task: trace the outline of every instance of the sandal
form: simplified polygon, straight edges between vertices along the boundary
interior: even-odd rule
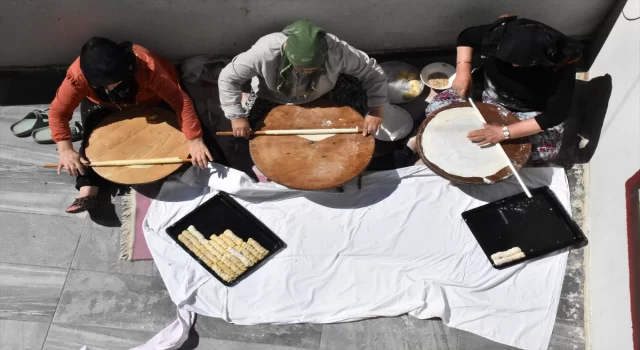
[[[30,136],[35,129],[46,127],[49,125],[48,118],[47,109],[41,110],[37,109],[27,114],[23,119],[22,119],[15,123],[10,126],[11,131],[15,136],[20,137],[25,137]]]
[[[44,128],[35,129],[32,133],[32,137],[36,143],[43,144],[53,144],[55,143],[52,137],[51,133],[51,129],[48,127],[42,127]],[[81,140],[83,136],[83,128],[81,124],[76,121],[74,125],[70,125],[71,137],[71,141],[74,142]]]
[[[66,209],[66,212],[71,214],[80,213],[85,211],[89,211],[105,205],[106,203],[98,198],[98,196],[87,196],[81,197],[75,199],[73,203]]]

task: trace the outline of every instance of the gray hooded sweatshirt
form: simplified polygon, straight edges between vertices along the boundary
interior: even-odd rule
[[[368,57],[365,53],[352,47],[331,34],[326,35],[328,46],[328,54],[324,67],[324,72],[318,81],[314,91],[305,97],[309,77],[301,77],[299,85],[293,88],[288,97],[277,91],[282,47],[288,37],[282,33],[275,33],[264,36],[260,39],[247,51],[238,55],[222,71],[219,77],[218,84],[221,106],[227,118],[232,119],[246,116],[246,112],[241,104],[241,87],[247,80],[252,80],[252,89],[262,98],[280,104],[302,104],[310,102],[319,98],[333,89],[340,74],[350,75],[360,80],[367,93],[369,107],[379,106],[389,103],[387,79],[383,71],[373,58]]]

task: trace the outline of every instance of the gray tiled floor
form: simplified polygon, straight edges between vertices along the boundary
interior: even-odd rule
[[[0,107],[0,243],[0,349],[37,349],[76,350],[87,344],[92,349],[129,349],[147,340],[175,318],[175,309],[152,262],[127,263],[118,260],[118,229],[97,225],[86,215],[63,215],[63,210],[74,196],[73,181],[66,175],[57,176],[54,171],[40,168],[41,163],[57,162],[55,146],[37,145],[30,140],[14,138],[9,132],[9,125],[29,112],[33,106],[19,107]],[[320,349],[325,350],[372,349],[389,350],[412,349],[502,350],[510,348],[462,331],[446,327],[439,320],[418,320],[407,316],[328,325],[248,326],[231,325],[217,319],[200,317],[195,326],[200,338],[192,338],[198,349],[239,350],[271,350]],[[551,345],[553,350],[584,349],[583,284],[582,250],[571,253]],[[569,175],[572,186],[577,193],[582,189],[580,168]],[[578,199],[574,204],[574,212],[580,214],[581,207]]]

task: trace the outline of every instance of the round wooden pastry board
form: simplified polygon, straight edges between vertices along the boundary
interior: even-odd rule
[[[360,134],[337,134],[320,141],[312,141],[296,135],[270,136],[257,136],[250,141],[250,152],[255,165],[270,180],[293,189],[308,190],[320,190],[338,187],[357,176],[368,166],[373,154],[375,141],[373,136],[365,137]],[[284,105],[273,108],[258,128],[260,130],[321,129],[362,127],[364,118],[358,112],[349,107],[339,107],[325,101],[316,101],[305,105]]]
[[[432,113],[420,126],[417,136],[418,151],[422,160],[433,172],[442,177],[455,183],[470,184],[476,184],[495,183],[504,180],[513,175],[508,166],[506,166],[496,173],[486,178],[488,182],[481,177],[462,177],[450,174],[441,169],[435,164],[430,162],[425,156],[422,147],[422,139],[423,133],[427,125],[441,112],[455,108],[472,107],[467,101],[463,103],[455,103],[444,107]],[[515,115],[503,107],[486,103],[476,102],[476,105],[483,115],[488,124],[509,125],[520,121]],[[505,151],[514,165],[516,169],[520,169],[528,161],[531,151],[531,145],[528,141],[528,138],[519,139],[506,141],[501,143]]]
[[[89,161],[127,160],[177,157],[185,158],[189,153],[187,141],[184,135],[179,129],[175,113],[158,107],[139,107],[113,113],[102,120],[90,135],[88,145],[84,151]],[[93,168],[99,175],[108,180],[116,183],[129,185],[150,183],[165,178],[179,168],[183,164],[166,164],[161,165],[130,167],[97,167]]]

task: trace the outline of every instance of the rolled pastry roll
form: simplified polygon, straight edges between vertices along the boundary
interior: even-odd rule
[[[499,266],[507,263],[525,258],[525,254],[522,252],[520,252],[503,258],[501,258],[494,260],[494,265]]]
[[[188,231],[195,236],[199,240],[203,240],[207,239],[192,225],[188,227],[187,230]]]
[[[186,236],[182,233],[179,235],[178,236],[178,240],[184,244],[187,245],[187,241],[188,242],[190,243]]]
[[[231,269],[236,275],[240,275],[243,271],[234,264],[229,258],[225,256],[225,257],[222,258],[221,262]]]
[[[219,261],[215,263],[223,272],[231,276],[235,276],[236,274],[227,266],[223,263],[223,262]]]
[[[242,261],[230,253],[228,252],[226,252],[224,256],[225,257],[233,263],[240,269],[244,272],[245,271],[247,270],[247,266],[244,265]]]
[[[208,241],[210,242],[209,243],[212,247],[213,248],[221,254],[224,254],[226,251],[226,249],[218,243],[218,241],[212,239]],[[214,235],[213,237],[215,237]]]
[[[240,249],[242,250],[239,250],[241,254],[242,254],[247,258],[254,264],[258,262],[260,259],[256,256],[253,255],[248,249],[244,248]]]
[[[247,269],[241,261],[237,258],[229,253],[230,252],[225,252],[224,257],[223,255],[222,261],[225,261],[225,263],[232,264],[237,267],[237,268],[243,272]]]
[[[240,260],[245,267],[248,267],[253,265],[253,263],[247,258],[239,252],[236,250],[232,248],[228,248],[227,251],[234,256]]]
[[[251,238],[249,238],[247,242],[249,244],[254,247],[257,251],[263,255],[265,255],[269,253],[269,251],[263,247],[257,242]]]
[[[214,241],[220,245],[226,251],[227,248],[229,248],[229,244],[218,236],[214,235],[212,235],[210,239],[212,241]]]
[[[243,242],[243,240],[236,236],[231,230],[228,229],[224,231],[222,235],[227,237],[231,239],[235,244],[236,245],[241,245]]]
[[[209,241],[201,241],[202,246],[207,250],[207,252],[218,259],[221,259],[223,255],[213,248]]]
[[[207,250],[205,248],[203,251],[203,255],[209,259],[209,260],[214,262],[219,261],[221,260],[214,255],[212,254]]]
[[[262,254],[257,251],[253,246],[245,242],[244,241],[240,249],[246,249],[255,256],[259,258],[263,257],[262,256]]]
[[[183,242],[186,247],[191,251],[192,251],[196,248],[195,247],[190,241],[185,238],[185,241]]]
[[[183,233],[188,240],[194,245],[198,246],[200,244],[199,241],[196,236],[195,236],[190,232],[185,230]]]
[[[229,282],[232,280],[232,276],[231,276],[227,274],[219,267],[215,264],[211,263],[213,264],[208,265],[214,272],[224,280],[228,282]]]
[[[519,247],[515,247],[506,251],[498,252],[494,254],[491,255],[491,259],[494,260],[507,257],[521,252],[521,250]]]
[[[234,247],[236,245],[235,242],[228,237],[223,235],[220,235],[219,238],[226,243],[228,247]]]

